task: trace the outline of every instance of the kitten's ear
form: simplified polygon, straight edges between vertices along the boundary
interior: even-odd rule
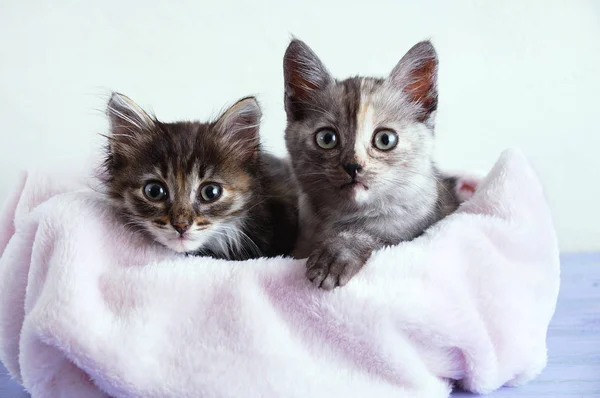
[[[432,112],[436,111],[438,98],[437,87],[437,79],[438,59],[435,49],[430,41],[423,41],[413,46],[404,56],[395,67],[388,78],[391,83],[405,92],[411,101],[420,104],[422,112],[419,117],[422,121],[428,118]]]
[[[333,79],[317,55],[303,42],[297,39],[293,39],[286,50],[283,61],[286,109],[288,105],[288,101],[307,101],[315,91],[325,88]]]
[[[236,152],[245,160],[254,156],[258,151],[260,140],[259,133],[260,121],[262,114],[261,109],[255,97],[247,97],[238,101],[223,113],[216,122],[215,127],[226,145]]]
[[[108,103],[107,111],[110,121],[110,127],[113,138],[118,141],[124,141],[128,138],[134,138],[154,127],[155,122],[145,111],[126,96],[118,93],[113,93]]]

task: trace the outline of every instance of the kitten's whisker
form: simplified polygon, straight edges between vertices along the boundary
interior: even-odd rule
[[[260,250],[254,241],[240,228],[234,228],[230,226],[226,225],[222,225],[221,227],[233,233],[227,236],[234,239],[230,241],[235,244],[237,250],[246,250],[245,246],[242,246],[240,241],[234,238],[239,238],[244,239],[247,243],[251,245],[251,249],[253,249],[253,254],[260,255]]]
[[[249,211],[260,205],[264,203],[269,199],[275,198],[279,198],[275,196],[270,196],[268,197],[264,197],[264,199],[258,202],[252,206],[248,209],[247,208],[246,213],[247,213],[251,212]]]
[[[415,170],[409,170],[411,169],[407,170],[407,171],[413,174],[423,176],[427,178],[434,178],[437,183],[438,181],[438,185],[441,186],[444,191],[450,195],[452,196],[456,195],[454,193],[449,191],[446,186],[446,182],[442,179],[438,178],[435,173],[427,174],[422,173]]]

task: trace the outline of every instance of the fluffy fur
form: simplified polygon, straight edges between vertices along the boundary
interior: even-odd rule
[[[387,78],[355,77],[342,80],[334,79],[314,52],[303,42],[293,39],[284,56],[285,102],[287,121],[285,137],[295,176],[301,188],[300,201],[301,236],[295,255],[300,258],[309,257],[307,275],[318,286],[327,289],[346,284],[360,269],[375,249],[415,238],[431,225],[456,209],[458,203],[453,179],[443,179],[432,161],[435,113],[437,108],[437,56],[430,42],[422,42],[414,46],[400,61]],[[374,144],[379,132],[391,132],[397,136],[397,146],[383,151]],[[332,130],[337,136],[337,145],[326,150],[318,145],[316,133]]]
[[[111,130],[105,167],[106,184],[109,195],[117,206],[127,226],[143,232],[162,244],[178,252],[190,252],[222,258],[236,259],[289,254],[296,236],[296,196],[293,189],[288,189],[290,178],[289,167],[283,162],[260,151],[259,140],[260,108],[254,98],[246,98],[239,101],[221,115],[216,121],[208,123],[192,122],[163,123],[152,117],[124,95],[114,94],[109,102],[107,112],[110,118]],[[215,189],[218,194],[214,200],[203,199],[203,189]],[[165,194],[158,199],[150,198],[148,188]]]
[[[453,381],[474,392],[488,392],[504,384],[521,384],[538,374],[546,362],[546,331],[556,303],[559,281],[559,264],[556,237],[540,184],[522,155],[513,152],[504,156],[468,202],[417,239],[376,252],[366,267],[344,288],[331,295],[313,287],[304,277],[304,261],[276,258],[231,263],[204,257],[182,257],[159,245],[147,245],[140,235],[127,230],[115,216],[105,197],[73,183],[70,177],[47,171],[29,174],[0,216],[0,358],[14,376],[36,397],[138,397],[273,398],[320,397],[445,398]]]

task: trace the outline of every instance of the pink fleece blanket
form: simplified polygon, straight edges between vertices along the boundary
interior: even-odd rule
[[[431,228],[418,239],[376,252],[362,271],[345,287],[328,293],[313,287],[304,277],[304,261],[283,258],[233,262],[182,256],[148,244],[115,220],[104,198],[72,178],[56,182],[57,175],[30,173],[3,210],[0,227],[0,355],[12,375],[35,397],[396,397],[448,397],[453,380],[472,392],[488,392],[503,385],[518,385],[536,376],[546,364],[546,331],[556,303],[559,286],[559,263],[555,232],[540,184],[521,153],[509,150],[500,159],[473,196],[457,212]]]

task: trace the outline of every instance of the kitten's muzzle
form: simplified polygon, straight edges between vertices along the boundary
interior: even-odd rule
[[[171,224],[176,231],[181,235],[182,235],[189,229],[191,225],[189,222],[185,221],[179,221],[174,223],[172,222]]]
[[[361,186],[365,189],[369,189],[363,182],[359,175],[363,168],[360,164],[356,163],[349,163],[342,166],[351,178],[351,181],[342,185],[340,188],[343,189],[356,187]]]
[[[354,180],[360,171],[362,171],[362,167],[360,164],[356,163],[351,163],[343,165],[344,170],[348,173],[353,180]]]
[[[351,182],[344,184],[339,188],[343,190],[347,189],[351,189],[354,188],[361,187],[365,190],[367,190],[370,188],[369,187],[359,180],[353,179]]]

